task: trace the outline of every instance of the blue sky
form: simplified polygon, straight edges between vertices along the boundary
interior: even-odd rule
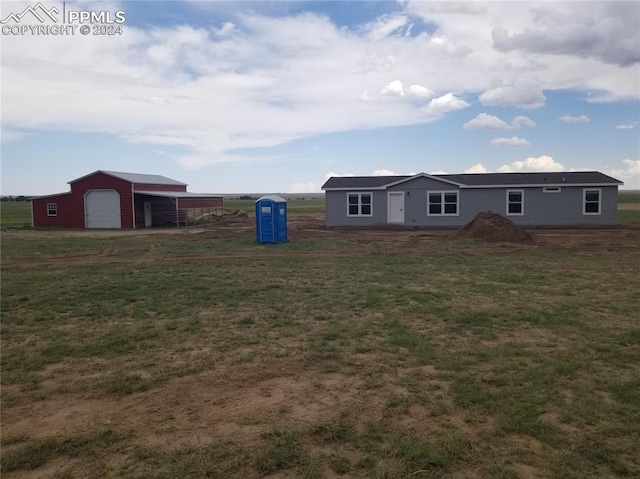
[[[49,194],[68,190],[67,182],[99,169],[164,175],[189,184],[189,191],[219,193],[268,192],[317,192],[329,175],[598,170],[625,181],[625,188],[640,189],[640,2],[564,2],[284,1],[149,1],[129,2],[65,2],[66,10],[126,12],[121,35],[1,35],[1,195]],[[4,19],[38,2],[2,2],[0,16]],[[61,2],[42,2],[46,8],[63,7]]]

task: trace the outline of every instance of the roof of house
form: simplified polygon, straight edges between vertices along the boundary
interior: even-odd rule
[[[68,183],[73,183],[89,177],[99,173],[101,173],[115,177],[132,183],[143,184],[179,185],[182,186],[186,186],[186,184],[161,175],[144,174],[120,172],[101,170],[97,170],[97,171],[71,181]]]
[[[581,171],[579,172],[548,172],[514,173],[459,174],[437,174],[431,175],[420,173],[416,175],[390,176],[370,176],[332,177],[328,179],[322,187],[323,190],[344,189],[385,189],[390,186],[404,182],[414,178],[425,177],[439,180],[465,188],[482,188],[510,186],[552,186],[571,185],[575,186],[584,185],[588,186],[603,185],[622,185],[621,181],[596,171]]]

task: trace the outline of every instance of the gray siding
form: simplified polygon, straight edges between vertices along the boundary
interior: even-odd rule
[[[427,215],[427,195],[429,191],[459,191],[459,186],[425,177],[419,177],[388,188],[388,191],[392,191],[396,192],[401,191],[405,193],[404,197],[405,205],[405,226],[417,227],[418,226],[449,227],[458,226],[460,219],[456,216],[448,216],[436,217]]]
[[[542,187],[520,188],[505,188],[467,189],[462,191],[461,206],[461,225],[465,224],[480,211],[491,211],[505,216],[515,223],[524,226],[609,226],[617,224],[617,187],[587,187],[586,189],[601,189],[600,215],[584,215],[584,186],[563,186],[558,193],[545,193]],[[524,215],[508,215],[506,194],[507,190],[522,190],[524,194]]]
[[[378,226],[387,224],[387,193],[391,191],[404,193],[404,225],[410,227],[460,227],[472,220],[480,211],[491,211],[505,216],[515,223],[524,226],[611,226],[617,225],[617,202],[618,190],[617,186],[603,187],[563,186],[559,193],[543,192],[543,187],[528,187],[464,188],[459,190],[457,186],[426,178],[417,178],[383,190],[370,191],[373,195],[373,217],[347,217],[347,191],[326,191],[326,223],[327,227],[344,226]],[[427,211],[427,196],[429,191],[458,191],[458,216],[428,216]],[[600,215],[584,215],[584,189],[597,189],[601,190]],[[507,215],[507,192],[511,189],[524,191],[524,215]]]
[[[352,190],[348,191],[335,191],[327,192],[325,196],[326,214],[326,226],[330,227],[339,226],[379,226],[387,224],[387,203],[386,198],[387,194],[386,190]],[[347,216],[347,193],[356,193],[372,193],[372,216],[360,217]]]

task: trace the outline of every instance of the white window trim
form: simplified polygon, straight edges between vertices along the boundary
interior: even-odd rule
[[[427,216],[438,216],[436,217],[445,216],[459,216],[459,206],[460,196],[458,190],[449,190],[445,191],[427,191]],[[445,194],[456,194],[456,213],[445,213]],[[441,213],[430,213],[430,194],[440,194],[441,198]]]
[[[348,192],[346,198],[347,217],[373,217],[373,192]],[[358,196],[358,214],[350,214],[349,209],[350,204],[349,203],[349,196],[356,195]],[[369,195],[371,199],[370,208],[370,214],[361,214],[362,208],[362,195]]]
[[[583,188],[583,215],[601,215],[602,207],[602,188]],[[587,202],[586,200],[587,192],[598,192],[598,212],[586,212],[586,206]]]
[[[57,203],[47,203],[47,216],[52,217],[56,217],[57,215]],[[53,214],[52,215],[50,207],[53,206],[55,210],[55,213]]]
[[[524,216],[525,206],[525,198],[524,189],[507,189],[506,192],[506,216]],[[510,193],[521,193],[521,213],[509,213],[509,197]]]
[[[559,187],[543,187],[543,193],[560,193],[561,191],[561,187],[557,186]]]

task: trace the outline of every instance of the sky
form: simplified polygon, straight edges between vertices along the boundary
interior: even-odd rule
[[[318,193],[328,176],[597,170],[625,182],[624,188],[640,190],[640,2],[516,1],[505,2],[347,1],[103,1],[5,2],[1,2],[0,165],[2,195],[42,195],[68,191],[68,182],[97,170],[160,174],[189,184],[188,191],[203,193]],[[65,21],[76,29],[45,35],[19,29],[26,25],[61,25]],[[83,22],[59,15],[93,11],[94,17]],[[85,25],[91,28],[86,36],[78,30]]]

